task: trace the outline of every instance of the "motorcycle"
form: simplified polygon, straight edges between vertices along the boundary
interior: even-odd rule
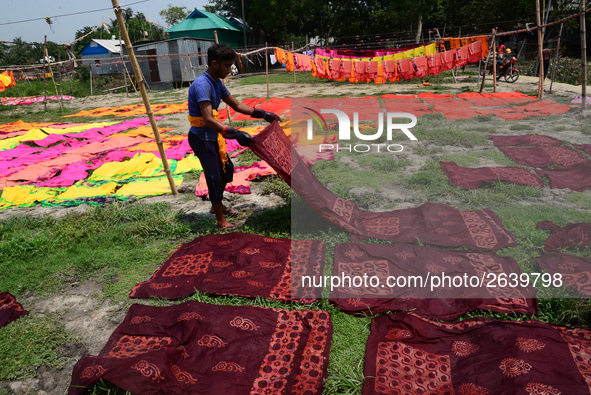
[[[517,81],[519,77],[519,70],[515,66],[517,60],[514,56],[510,59],[506,58],[505,60],[495,62],[497,69],[497,80],[500,80],[501,77],[504,77],[505,81],[509,83],[513,83]],[[480,75],[484,75],[486,71],[489,71],[489,75],[493,75],[492,68],[492,63],[486,64],[486,60],[482,61],[480,67]]]

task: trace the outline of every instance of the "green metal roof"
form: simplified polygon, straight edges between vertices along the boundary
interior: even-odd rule
[[[215,29],[228,30],[240,32],[241,30],[236,27],[224,17],[208,12],[195,9],[186,19],[165,31],[167,33],[176,33],[184,31],[208,30]]]

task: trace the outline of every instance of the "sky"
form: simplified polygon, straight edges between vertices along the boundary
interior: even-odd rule
[[[14,37],[19,37],[26,42],[43,42],[46,34],[48,40],[59,44],[74,41],[76,31],[88,26],[97,26],[107,19],[116,19],[114,13],[108,18],[113,9],[111,0],[1,0],[2,10],[0,14],[0,41],[13,41]],[[166,28],[166,24],[158,13],[170,5],[184,7],[191,11],[195,8],[202,10],[204,6],[209,4],[209,0],[130,0],[126,1],[118,0],[119,4],[122,8],[132,8],[134,13],[141,12],[150,20]],[[44,17],[51,17],[52,26],[45,21]]]

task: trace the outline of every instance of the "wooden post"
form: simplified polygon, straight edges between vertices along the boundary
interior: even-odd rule
[[[492,49],[492,52],[490,49],[485,62],[482,77],[481,85],[480,88],[479,93],[482,93],[484,87],[488,61],[489,61],[492,53],[493,57],[493,68],[496,67],[496,60],[495,58],[496,54],[494,53],[494,49]],[[496,29],[493,29],[492,32],[491,48],[493,48],[496,38]]]
[[[90,83],[90,96],[94,95],[93,94],[93,78],[92,65],[93,64],[89,63],[89,67]]]
[[[269,80],[268,63],[268,59],[267,46],[267,42],[265,42],[265,58],[266,74],[267,92],[267,99],[268,99],[270,94],[269,89]]]
[[[293,70],[294,84],[294,89],[296,86],[296,77],[295,70],[295,66],[294,64]],[[292,54],[294,50],[294,43],[292,40],[291,50],[292,48]]]
[[[497,65],[497,60],[496,39],[496,27],[493,33],[492,51],[493,49],[493,62],[492,66],[493,76],[493,92],[496,92],[496,83],[497,75],[496,71]]]
[[[455,84],[457,84],[457,81],[455,73],[453,67],[451,70],[453,79]],[[437,35],[437,38],[439,38],[439,40],[443,41],[443,40],[440,34],[438,29],[436,28],[435,27],[435,31]],[[439,74],[438,76],[438,83],[439,81]],[[480,62],[479,60],[479,66],[480,64],[481,60]],[[480,66],[479,69],[480,71]]]
[[[556,47],[556,52],[554,60],[552,67],[551,77],[551,81],[550,85],[549,92],[552,93],[553,79],[554,81],[555,75],[556,67],[558,63],[558,60],[560,48],[560,44],[563,26],[563,23],[561,23]]]
[[[44,46],[44,55],[47,59],[49,70],[56,95],[58,99],[58,102],[60,106],[60,108],[63,112],[63,106],[60,95],[59,95],[53,74],[52,68],[48,53],[46,46]]]
[[[61,62],[61,54],[62,53],[58,52],[58,74],[59,78],[60,94],[60,99],[63,99],[63,92],[62,85],[63,85],[62,81]]]
[[[119,40],[120,58],[122,63],[124,80],[125,87],[126,93],[126,97],[129,97],[129,93],[127,84],[126,67],[123,55],[122,45],[121,36],[119,32],[118,38],[119,36]]]
[[[539,78],[538,95],[538,99],[542,100],[544,95],[544,90],[543,86],[544,82],[543,57],[542,50],[543,52],[543,44],[542,29],[540,28],[541,24],[540,8],[540,4],[539,0],[536,0],[536,15],[537,23],[538,45],[539,67],[539,73],[538,71]]]
[[[580,17],[581,51],[581,75],[582,104],[582,109],[585,110],[586,108],[586,90],[587,74],[586,65],[587,61],[586,48],[586,28],[585,15],[586,17],[585,8],[585,0],[580,0]]]
[[[143,78],[129,38],[122,14],[122,12],[117,0],[111,0],[117,19],[122,36],[134,71],[145,107],[156,141],[163,165],[164,171],[168,179],[172,194],[176,196],[178,194],[166,156],[162,141],[146,91]]]
[[[45,58],[46,46],[46,41],[47,37],[45,34],[44,42],[43,57],[44,55],[43,64],[43,70],[44,90],[44,111],[48,110],[47,109],[47,90],[46,71],[46,63],[47,59]]]

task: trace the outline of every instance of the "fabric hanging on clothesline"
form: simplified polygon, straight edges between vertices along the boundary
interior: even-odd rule
[[[591,296],[591,259],[580,257],[559,252],[556,252],[535,258],[539,266],[540,270],[550,274],[553,280],[559,276],[564,286],[573,288],[588,297]]]
[[[533,186],[543,188],[544,185],[541,179],[529,171],[525,169],[517,167],[490,167],[470,168],[458,166],[454,161],[448,162],[440,162],[444,172],[452,185],[461,187],[465,189],[476,189],[495,182],[501,181],[523,185]]]
[[[15,297],[8,292],[0,292],[0,328],[16,319],[26,315],[30,312],[26,311],[21,304],[17,302]]]
[[[496,214],[488,209],[460,211],[448,205],[437,203],[427,203],[415,208],[376,213],[360,210],[354,201],[342,199],[327,189],[311,172],[292,147],[278,123],[274,122],[254,138],[256,144],[251,144],[251,149],[262,159],[269,163],[300,197],[323,218],[349,232],[354,240],[373,238],[390,241],[416,243],[419,239],[421,243],[452,247],[464,246],[470,249],[493,250],[516,245],[513,235],[505,229]]]
[[[494,288],[474,288],[467,284],[456,287],[442,282],[431,290],[429,287],[436,283],[432,280],[428,285],[415,282],[388,284],[393,279],[429,278],[431,276],[438,279],[444,275],[450,278],[485,278],[488,283],[488,274],[518,278],[521,273],[519,266],[513,258],[499,257],[492,253],[480,253],[443,250],[425,246],[415,246],[403,243],[390,245],[346,243],[335,245],[333,278],[343,281],[330,293],[330,301],[343,311],[354,314],[371,315],[391,311],[413,311],[420,315],[445,320],[452,320],[465,313],[481,309],[504,313],[520,313],[530,315],[538,315],[538,307],[535,288],[502,286],[493,280]],[[361,276],[372,279],[370,283],[359,286],[352,280],[346,279]]]
[[[591,189],[591,161],[586,163],[581,163],[567,167],[560,167],[552,169],[535,170],[539,176],[547,176],[550,180],[551,188],[556,189],[561,189],[566,188],[580,192]]]
[[[332,325],[329,313],[321,310],[290,310],[245,306],[221,306],[190,301],[178,305],[163,307],[132,305],[122,324],[118,326],[98,356],[84,355],[74,367],[68,395],[83,394],[87,387],[103,379],[127,391],[139,394],[160,394],[164,393],[185,394],[214,394],[241,395],[246,393],[256,395],[274,394],[321,395],[327,375],[328,358],[332,335]]]
[[[568,223],[563,227],[558,226],[551,221],[543,221],[536,224],[536,227],[551,232],[551,236],[549,236],[544,245],[544,251],[557,252],[562,248],[577,250],[575,249],[582,250],[587,247],[591,247],[591,223]]]
[[[150,279],[135,286],[130,294],[130,298],[145,298],[156,297],[170,299],[176,299],[189,296],[198,291],[216,294],[227,294],[251,297],[259,296],[270,299],[311,303],[321,297],[322,288],[316,289],[301,288],[301,277],[322,275],[326,247],[320,241],[280,239],[237,232],[220,235],[208,235],[197,238],[190,243],[182,244],[176,250],[153,275]]]
[[[365,358],[363,395],[422,393],[427,394],[524,394],[533,395],[585,394],[590,392],[591,376],[588,369],[591,351],[591,331],[587,328],[570,328],[554,326],[538,321],[504,321],[487,318],[474,318],[455,323],[443,323],[429,320],[412,313],[404,314],[383,315],[373,319],[367,344]]]

